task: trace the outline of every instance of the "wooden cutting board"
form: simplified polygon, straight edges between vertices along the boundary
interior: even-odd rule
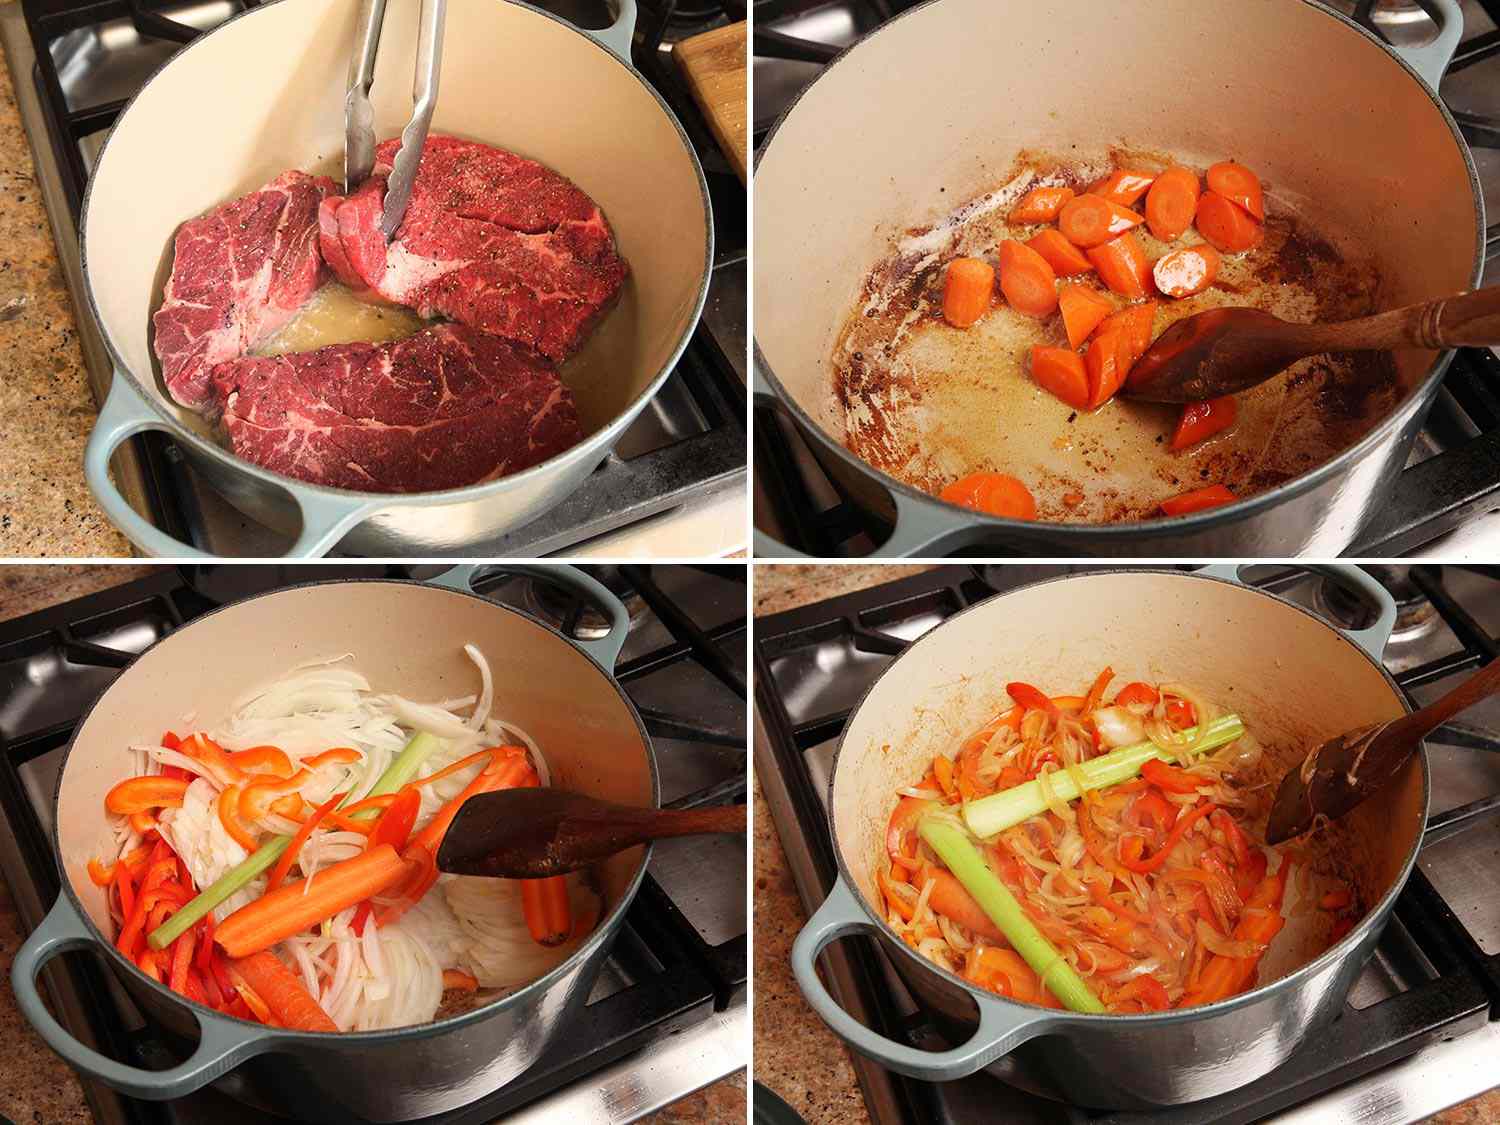
[[[746,24],[742,21],[683,40],[673,47],[673,54],[699,106],[709,123],[719,144],[734,166],[742,182],[746,182],[748,140],[747,113],[746,53],[747,43]]]

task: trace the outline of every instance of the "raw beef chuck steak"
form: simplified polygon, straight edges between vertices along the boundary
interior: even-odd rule
[[[209,375],[213,365],[242,356],[283,328],[325,279],[318,238],[318,210],[325,197],[337,190],[333,180],[293,170],[286,172],[262,188],[181,225],[174,240],[174,258],[162,305],[153,316],[155,348],[169,393],[181,405],[198,411],[215,410]]]
[[[599,206],[567,179],[536,162],[490,146],[443,136],[431,136],[425,144],[407,213],[388,246],[379,227],[386,180],[400,143],[390,139],[378,147],[374,175],[347,199],[326,201],[320,215],[320,239],[325,259],[345,284],[417,310],[424,317],[442,316],[524,344],[559,362],[573,353],[616,298],[628,272]]]
[[[455,488],[513,473],[542,461],[576,444],[582,436],[572,396],[545,360],[498,337],[448,323],[385,345],[348,342],[305,353],[239,359],[216,366],[212,378],[223,405],[223,420],[235,455],[282,474],[332,487],[381,492],[415,492]]]

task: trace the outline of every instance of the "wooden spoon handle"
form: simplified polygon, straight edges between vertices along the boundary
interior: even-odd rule
[[[1400,348],[1438,348],[1500,345],[1500,287],[1489,287],[1335,324],[1312,326],[1315,342],[1328,351],[1382,350]]]
[[[1400,735],[1414,742],[1432,731],[1456,715],[1500,691],[1500,659],[1495,659],[1436,701],[1391,723],[1387,729],[1387,734],[1398,728]]]
[[[713,806],[696,809],[678,810],[657,810],[649,822],[641,826],[643,840],[702,834],[742,834],[747,829],[747,805],[729,806]]]

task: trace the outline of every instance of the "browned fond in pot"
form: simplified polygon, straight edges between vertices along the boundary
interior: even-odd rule
[[[1394,364],[1386,353],[1314,357],[1294,365],[1287,375],[1239,396],[1239,419],[1230,430],[1180,454],[1166,449],[1180,408],[1115,400],[1094,413],[1077,412],[1030,381],[1026,357],[1034,344],[1068,346],[1059,313],[1038,321],[1000,305],[968,330],[953,329],[940,316],[944,269],[957,256],[993,257],[1000,240],[1031,238],[1042,226],[1011,227],[1004,219],[1015,202],[1037,182],[1067,183],[1080,192],[1114,167],[1158,170],[1175,161],[1198,169],[1234,155],[1253,166],[1253,154],[1220,154],[1195,158],[1117,149],[1093,161],[1023,151],[994,190],[961,203],[933,225],[906,230],[867,274],[832,352],[833,380],[850,450],[875,467],[929,493],[973,470],[1004,471],[1021,478],[1037,498],[1039,519],[1072,522],[1116,522],[1158,517],[1160,500],[1205,484],[1224,483],[1241,498],[1303,474],[1355,442],[1398,402],[1402,392]],[[1262,246],[1243,255],[1225,255],[1216,285],[1191,299],[1159,301],[1153,336],[1183,316],[1224,304],[1260,307],[1292,321],[1339,320],[1375,311],[1381,290],[1379,273],[1355,241],[1313,229],[1297,216],[1298,204],[1266,183],[1267,223]],[[1192,227],[1170,247],[1141,226],[1136,231],[1152,263],[1168,250],[1203,241]],[[1069,279],[1102,289],[1096,274]]]

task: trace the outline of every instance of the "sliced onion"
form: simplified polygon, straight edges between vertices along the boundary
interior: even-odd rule
[[[1138,744],[1146,740],[1146,726],[1141,717],[1124,707],[1112,706],[1094,710],[1093,715],[1096,729],[1099,733],[1101,745],[1108,750]]]
[[[1217,955],[1233,958],[1245,958],[1258,957],[1268,947],[1261,943],[1250,941],[1238,941],[1224,937],[1207,924],[1203,919],[1199,918],[1196,923],[1196,932],[1199,939],[1209,951]]]

